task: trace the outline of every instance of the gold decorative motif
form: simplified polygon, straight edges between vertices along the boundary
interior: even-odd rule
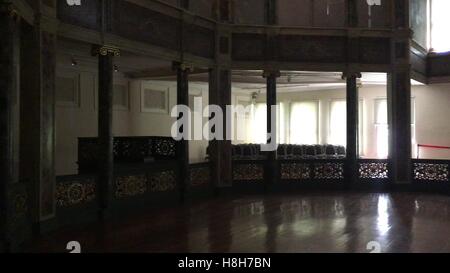
[[[194,66],[191,64],[184,63],[180,63],[174,62],[173,65],[173,70],[175,70],[179,69],[183,71],[193,72],[194,70]]]
[[[121,54],[120,49],[117,48],[112,46],[104,45],[102,46],[94,46],[92,50],[92,55],[95,56],[99,55],[104,56],[110,55],[111,56],[120,56]]]
[[[274,77],[279,78],[281,76],[281,72],[278,70],[265,70],[263,73],[263,77],[266,78],[273,76]]]
[[[234,166],[233,171],[233,180],[242,181],[246,181],[263,180],[264,178],[264,169],[262,164],[239,164]]]
[[[28,198],[26,193],[18,193],[14,198],[14,203],[13,201],[14,207],[14,217],[19,217],[23,216],[27,213],[28,209],[28,205],[27,202]]]
[[[281,179],[286,180],[303,180],[310,179],[311,177],[311,169],[309,165],[304,163],[287,163],[281,165]]]
[[[340,77],[344,80],[351,77],[360,78],[362,77],[362,74],[359,72],[358,72],[347,71],[342,73],[342,77]]]
[[[149,174],[150,191],[153,192],[165,192],[174,190],[176,187],[176,175],[175,171],[170,170],[154,173]]]
[[[115,194],[117,198],[121,198],[135,196],[144,194],[147,190],[146,177],[145,175],[137,175],[133,176],[127,176],[117,177],[115,183],[116,181],[116,190]]]
[[[18,12],[12,3],[1,3],[0,6],[0,14],[5,14],[10,17],[17,21],[20,19],[19,13]]]
[[[96,195],[96,184],[94,179],[87,179],[83,181],[77,180],[66,182],[61,182],[57,184],[56,189],[56,203],[58,207],[69,207],[83,204],[88,203],[94,200]]]

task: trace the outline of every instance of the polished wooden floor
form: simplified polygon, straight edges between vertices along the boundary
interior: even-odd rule
[[[130,217],[126,219],[61,231],[36,241],[29,251],[36,252],[67,252],[66,245],[68,241],[79,241],[83,252],[189,252],[201,253],[210,252],[271,252],[292,253],[315,252],[331,252],[360,253],[368,252],[367,247],[368,243],[374,241],[380,244],[382,252],[450,252],[450,197],[446,196],[409,193],[379,194],[353,193],[305,193],[294,195],[252,196],[218,198],[184,206],[149,211],[143,215]]]

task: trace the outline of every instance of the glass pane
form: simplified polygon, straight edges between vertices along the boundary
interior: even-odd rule
[[[449,19],[448,13],[450,9],[450,0],[432,0],[432,6],[431,29],[432,27],[431,36],[431,46],[434,52],[443,52],[450,51],[450,35],[448,35],[448,26],[450,22],[450,17]]]
[[[291,108],[290,129],[290,144],[318,144],[318,106],[317,102],[299,102],[297,103],[293,103]]]
[[[252,143],[258,144],[262,144],[267,142],[267,107],[265,103],[259,103],[255,105],[252,121]]]
[[[375,114],[375,123],[385,125],[383,124],[388,124],[387,109],[387,100],[385,99],[378,99],[380,100],[376,100],[375,107],[376,105]]]
[[[330,127],[329,144],[346,146],[346,102],[347,101],[334,101],[331,103],[330,118]]]
[[[388,133],[389,135],[388,125],[378,125],[376,126],[377,140],[377,154],[378,158],[383,159],[387,158],[388,156]]]

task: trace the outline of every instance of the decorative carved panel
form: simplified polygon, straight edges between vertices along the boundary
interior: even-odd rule
[[[305,36],[281,35],[279,38],[279,50],[278,55],[280,61],[314,62],[339,63],[345,62],[347,53],[346,50],[346,38],[334,36],[327,37],[321,36]]]
[[[314,178],[316,179],[333,180],[337,180],[344,179],[344,164],[342,163],[315,163],[314,166]]]
[[[264,169],[262,164],[236,164],[233,168],[233,179],[236,180],[241,181],[262,180],[264,179]]]
[[[168,49],[176,50],[180,50],[180,20],[151,10],[127,1],[117,0],[112,2],[112,14],[111,31],[115,34],[138,41],[145,42]]]
[[[185,41],[184,45],[186,51],[194,55],[203,57],[208,58],[214,58],[215,54],[215,32],[212,30],[195,25],[185,25]]]
[[[191,168],[190,173],[190,182],[192,187],[202,186],[207,185],[210,183],[211,179],[211,175],[209,166],[204,166],[206,167],[197,167]]]
[[[71,24],[91,29],[97,30],[101,30],[101,8],[101,0],[96,0],[82,1],[82,5],[76,7],[68,5],[66,1],[58,0],[57,3],[57,15],[59,20],[65,23]]]
[[[359,166],[359,177],[362,179],[388,179],[388,163],[377,163],[374,162],[370,163],[360,163]]]
[[[265,45],[266,39],[266,35],[246,33],[244,34],[238,33],[232,34],[232,56],[233,60],[242,61],[260,61],[265,60],[265,56],[266,50],[265,51],[266,43]]]
[[[58,182],[56,188],[56,203],[58,207],[62,207],[64,208],[69,207],[86,204],[93,201],[96,196],[96,183],[95,179],[91,178],[85,179],[75,179],[70,181]]]
[[[113,145],[114,161],[118,163],[142,163],[154,160],[174,160],[176,156],[176,141],[169,137],[115,137]],[[98,143],[97,138],[79,138],[78,147],[78,161],[80,173],[92,173],[97,170],[98,158]]]
[[[152,153],[157,159],[160,158],[166,159],[175,158],[176,156],[176,142],[171,138],[153,138],[152,141]]]
[[[301,163],[288,163],[284,164],[281,164],[281,179],[286,180],[301,180],[310,179],[311,177],[311,168],[309,164]]]
[[[374,38],[364,37],[359,39],[360,46],[359,53],[359,60],[361,63],[376,64],[390,64],[390,42],[389,38]]]
[[[117,198],[121,198],[130,197],[136,196],[144,194],[147,190],[146,175],[132,175],[128,176],[121,176],[116,178],[115,181],[116,185],[116,189],[115,194]]]
[[[149,178],[148,176],[150,187],[150,191],[153,192],[166,192],[174,190],[176,187],[176,175],[175,171],[171,170],[167,170],[169,171],[165,171],[153,173],[149,174]]]
[[[449,181],[449,164],[426,163],[414,163],[413,166],[414,170],[413,168],[414,179],[417,180],[427,181],[442,182]]]

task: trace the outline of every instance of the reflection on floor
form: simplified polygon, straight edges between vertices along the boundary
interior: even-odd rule
[[[79,241],[84,252],[266,252],[296,253],[301,252],[368,252],[368,242],[375,242],[375,247],[379,244],[382,252],[450,252],[450,197],[446,196],[417,194],[412,193],[376,194],[352,193],[305,193],[296,195],[253,196],[220,198],[199,202],[191,205],[150,211],[144,215],[101,224],[93,224],[87,227],[62,231],[35,242],[32,251],[67,252],[66,245],[68,241]]]

